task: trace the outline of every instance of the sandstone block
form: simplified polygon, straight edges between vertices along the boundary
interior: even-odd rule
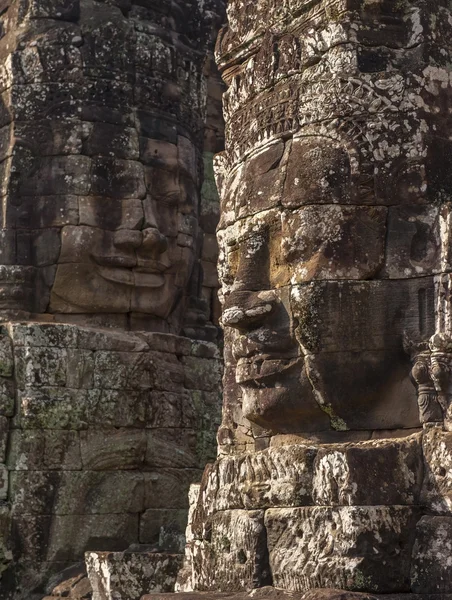
[[[407,206],[393,207],[389,208],[388,225],[388,235],[385,261],[384,276],[394,279],[417,277],[441,271],[441,260],[440,207],[429,205],[427,206]]]
[[[410,590],[410,567],[414,538],[415,525],[418,518],[417,508],[399,506],[381,507],[363,507],[355,506],[338,508],[316,507],[289,509],[271,509],[266,512],[265,520],[273,581],[277,587],[294,591],[306,591],[312,588],[329,587],[371,592],[390,593]]]
[[[145,198],[146,192],[143,165],[136,161],[102,157],[95,157],[92,162],[92,174],[91,189],[80,193],[85,196],[89,194],[116,198],[120,199],[127,198]]]
[[[104,153],[105,148],[109,147],[109,152],[113,153],[116,158],[122,159],[137,160],[139,152],[137,130],[115,124],[99,123],[93,123],[88,138],[84,141],[83,154],[90,156],[100,155]]]
[[[149,544],[161,552],[172,553],[183,553],[185,544],[185,530],[187,523],[187,519],[188,511],[183,509],[150,509],[144,512],[140,519],[140,544]]]
[[[222,396],[222,390],[207,392],[196,390],[191,390],[190,393],[191,402],[187,406],[185,421],[189,422],[193,419],[196,424],[191,426],[194,428],[200,428],[208,432],[215,432],[221,424]]]
[[[198,456],[197,439],[197,434],[195,431],[182,429],[155,429],[146,431],[147,441],[147,447],[145,463],[147,468],[198,468],[202,467]]]
[[[37,563],[45,561],[46,552],[52,520],[52,516],[11,514],[10,519],[10,525],[12,533],[11,538],[11,545],[13,556],[16,560],[20,557],[22,561]]]
[[[139,600],[144,593],[155,592],[168,592],[173,591],[177,572],[182,567],[183,555],[160,554],[144,552],[87,552],[85,556],[89,579],[93,590],[93,600]]]
[[[12,505],[16,514],[32,515],[45,514],[64,515],[77,515],[134,514],[142,511],[144,503],[144,483],[143,476],[139,473],[120,471],[16,471],[11,474],[11,496]]]
[[[138,514],[106,514],[104,515],[61,515],[53,517],[52,532],[48,543],[45,547],[47,560],[79,561],[83,556],[84,552],[102,547],[117,550],[128,547],[138,541]]]
[[[177,355],[187,355],[191,354],[193,341],[187,338],[169,334],[154,332],[140,332],[140,337],[150,350]]]
[[[43,196],[32,195],[21,197],[21,205],[15,208],[15,222],[17,227],[29,227],[31,223],[35,227],[62,227],[66,225],[77,225],[79,221],[79,208],[78,197],[73,195]]]
[[[29,323],[10,323],[8,327],[11,337],[16,347],[31,347],[36,348],[40,347],[49,348],[76,348],[78,336],[80,331],[77,326],[64,324],[51,324]],[[89,330],[86,330],[92,335],[95,334]]]
[[[88,195],[90,192],[90,186],[91,158],[84,156],[59,156],[57,157],[46,157],[40,158],[34,170],[33,175],[22,180],[19,190],[20,194],[26,196],[37,195],[41,196],[50,195]]]
[[[158,508],[165,509],[170,506],[175,509],[188,509],[188,491],[191,484],[200,481],[202,476],[202,471],[198,469],[193,469],[183,468],[179,469],[171,468],[154,468],[151,472],[144,473],[145,487],[145,509]]]
[[[0,464],[0,500],[5,502],[8,498],[9,486],[9,478],[7,466],[3,464]]]
[[[203,260],[201,263],[203,272],[203,284],[208,287],[215,288],[219,287],[218,275],[217,268],[215,263],[209,262]]]
[[[183,368],[175,356],[166,353],[150,352],[145,353],[109,352],[100,351],[95,353],[95,364],[94,387],[105,389],[148,389],[152,387],[166,391],[180,391],[184,378]]]
[[[60,230],[56,228],[46,228],[41,230],[29,231],[17,231],[16,236],[16,243],[17,261],[21,264],[31,264],[37,267],[42,267],[55,265],[58,261],[61,247]]]
[[[91,197],[86,197],[80,198],[79,202],[80,220],[80,225],[86,225],[92,227],[99,227],[105,230],[116,230],[120,229],[137,230],[141,228],[144,216],[142,200],[137,199],[127,199],[121,200],[102,197]]]
[[[335,352],[388,351],[392,348],[402,348],[400,338],[404,331],[409,335],[416,337],[419,327],[416,303],[420,294],[432,294],[433,285],[431,280],[426,277],[409,281],[390,281],[386,280],[362,281],[346,281],[312,282],[302,286],[293,287],[292,296],[295,314],[304,315],[304,321],[300,331],[300,341],[308,352]],[[428,319],[422,325],[426,332],[434,331],[433,315],[422,315]],[[353,307],[353,322],[349,317],[350,313],[341,309],[344,305]]]
[[[0,415],[8,417],[12,417],[14,415],[15,401],[15,383],[14,379],[0,378]]]
[[[15,122],[15,132],[18,137],[32,139],[39,136],[39,156],[48,156],[77,155],[82,153],[82,123],[72,119],[64,120],[58,120],[44,119],[38,122]],[[69,35],[74,31],[74,28],[60,28],[54,30],[55,34],[58,30],[62,36]],[[43,54],[45,55],[49,48],[41,47],[42,52],[41,59]],[[52,66],[56,70],[59,65],[54,63]]]
[[[0,377],[10,377],[13,375],[14,367],[14,361],[12,345],[11,339],[10,339],[6,330],[3,327],[0,336]]]
[[[342,446],[334,445],[320,447],[316,457],[313,473],[313,493],[314,503],[322,506],[337,505],[359,506],[368,505],[418,505],[423,473],[420,435],[415,435],[403,440],[384,440],[377,442],[352,443]]]
[[[422,504],[428,507],[428,509],[434,513],[448,515],[452,514],[452,432],[445,432],[438,428],[433,428],[424,432],[423,442],[425,469],[421,498]]]
[[[206,233],[203,237],[203,244],[202,257],[204,261],[211,262],[215,264],[217,263],[219,250],[218,247],[218,243],[215,235]]]
[[[94,354],[92,351],[84,350],[71,350],[73,349],[67,351],[67,379],[66,383],[67,387],[78,389],[89,389],[93,388],[94,378]]]
[[[146,413],[149,402],[149,398],[150,392],[145,390],[136,391],[130,390],[121,390],[97,389],[95,390],[90,390],[87,397],[87,421],[90,427],[100,428],[115,427],[144,427],[146,422]]]
[[[268,555],[263,511],[232,510],[215,514],[210,520],[208,534],[204,540],[194,542],[193,549],[194,581],[194,589],[202,591],[216,591],[225,592],[239,591],[244,589],[249,590],[269,584],[271,577],[268,562]]]
[[[39,471],[50,470],[81,470],[82,466],[80,447],[79,433],[75,431],[53,430],[25,430],[15,429],[10,431],[10,444],[7,462],[9,470],[35,470]]]
[[[133,333],[116,330],[107,331],[107,330],[92,329],[88,327],[73,327],[77,334],[77,348],[97,351],[126,352],[141,352],[147,350],[148,346],[141,336]]]
[[[315,448],[300,444],[281,448],[271,448],[263,451],[240,456],[224,457],[206,468],[203,478],[200,496],[201,502],[198,506],[196,520],[200,518],[199,510],[205,511],[209,514],[230,509],[263,509],[275,507],[300,506],[312,504],[313,466],[317,452]]]
[[[6,460],[6,455],[9,435],[10,423],[8,418],[2,416],[0,419],[0,462],[4,463]]]
[[[188,392],[184,391],[179,394],[168,392],[150,391],[147,397],[146,416],[146,427],[153,428],[191,428],[195,429],[201,425],[201,421],[198,417],[192,397]]]
[[[19,347],[15,349],[16,371],[16,379],[18,388],[22,390],[34,387],[38,388],[44,386],[65,386],[67,379],[67,370],[68,364],[66,348],[23,348]]]
[[[185,369],[185,387],[188,389],[193,389],[207,391],[216,391],[221,385],[222,372],[221,371],[220,364],[211,360],[188,356],[181,359]]]
[[[87,430],[80,433],[81,456],[84,469],[89,470],[101,471],[110,470],[121,470],[140,469],[144,464],[147,443],[145,431],[141,429],[116,429]]]
[[[15,423],[24,429],[67,429],[78,430],[87,428],[87,416],[90,398],[96,390],[76,390],[60,387],[42,387],[42,388],[23,390],[18,393],[18,412],[15,418]]]
[[[326,207],[309,206],[301,208],[297,211],[284,213],[282,217],[282,244],[285,261],[292,267],[292,283],[300,283],[313,280],[336,279],[361,280],[369,279],[379,271],[383,265],[387,210],[381,207],[356,207],[335,205]],[[335,234],[331,230],[330,223],[335,223]],[[342,234],[347,230],[347,235]]]
[[[417,525],[416,530],[416,540],[413,550],[413,560],[411,572],[412,591],[419,594],[437,594],[452,593],[452,517],[437,517],[423,516]]]

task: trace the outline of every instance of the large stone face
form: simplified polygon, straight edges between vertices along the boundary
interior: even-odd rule
[[[411,361],[403,341],[424,342],[435,332],[435,277],[448,270],[449,208],[448,174],[450,170],[448,144],[440,133],[449,127],[448,114],[444,107],[450,94],[448,51],[442,48],[443,27],[436,24],[448,18],[449,9],[440,3],[343,2],[283,5],[276,2],[258,2],[244,12],[239,1],[229,2],[228,23],[217,43],[217,60],[228,87],[224,100],[226,123],[226,150],[217,161],[222,204],[219,238],[224,326],[229,330],[229,368],[239,387],[226,391],[226,405],[235,405],[240,394],[241,414],[232,416],[234,425],[244,416],[255,436],[260,427],[272,433],[303,433],[333,430],[386,430],[419,426],[417,391],[410,377]],[[239,446],[241,429],[225,421]]]
[[[69,3],[47,0],[43,3],[19,1],[2,4],[0,51],[2,70],[0,89],[2,95],[1,144],[3,209],[0,259],[1,317],[49,313],[59,320],[100,323],[126,328],[180,332],[190,303],[202,301],[201,246],[203,232],[200,228],[204,127],[216,124],[221,131],[221,116],[207,114],[208,96],[216,103],[214,87],[207,89],[207,78],[216,76],[203,71],[222,12],[222,2],[211,2],[204,9],[195,1],[170,3],[160,7],[132,2],[107,3],[96,0],[75,0]],[[209,139],[206,151],[222,149]],[[206,284],[206,294],[219,284],[211,281]],[[209,308],[201,302],[205,321]]]
[[[223,149],[223,124],[219,109],[222,87],[212,56],[214,38],[224,16],[223,0],[161,2],[133,0],[10,0],[0,3],[0,173],[2,202],[0,236],[0,321],[9,324],[0,331],[0,500],[3,504],[0,538],[0,597],[17,600],[39,590],[50,576],[82,558],[85,550],[122,552],[132,545],[152,551],[183,552],[189,485],[200,478],[205,462],[214,458],[221,397],[221,362],[216,343],[218,319],[215,228],[219,217],[219,200],[213,188],[212,153]],[[157,589],[170,590],[180,558],[173,560],[173,580]],[[203,162],[209,172],[204,186]]]

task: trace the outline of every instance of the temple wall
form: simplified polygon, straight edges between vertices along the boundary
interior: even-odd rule
[[[220,422],[221,400],[221,360],[215,344],[163,334],[125,334],[66,325],[12,324],[4,327],[2,333],[2,494],[4,523],[2,542],[2,593],[6,591],[16,576],[29,591],[46,581],[50,576],[81,560],[86,550],[124,550],[132,545],[154,551],[180,554],[183,550],[190,484],[200,479],[205,462],[214,460],[216,451],[215,432]]]

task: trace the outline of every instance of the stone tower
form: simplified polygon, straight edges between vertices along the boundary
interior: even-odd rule
[[[451,348],[450,309],[451,119],[451,15],[449,2],[417,0],[390,2],[384,0],[228,1],[228,23],[217,43],[217,60],[225,82],[226,151],[217,158],[217,172],[222,204],[219,229],[222,320],[225,330],[225,369],[223,422],[219,432],[220,458],[205,471],[192,526],[193,538],[189,545],[194,590],[239,591],[271,585],[294,593],[320,588],[342,588],[366,593],[452,593],[451,514]]]

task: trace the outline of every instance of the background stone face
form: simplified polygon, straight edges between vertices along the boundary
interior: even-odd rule
[[[212,237],[218,220],[218,198],[214,192],[211,171],[212,153],[222,149],[221,85],[212,56],[212,44],[223,17],[223,2],[212,0],[201,7],[197,1],[168,3],[106,2],[100,0],[48,1],[41,3],[22,0],[3,3],[0,18],[1,101],[0,135],[3,203],[0,262],[0,317],[29,318],[31,314],[51,314],[55,320],[133,329],[181,333],[184,327],[191,336],[212,339],[217,331],[207,323],[217,323],[215,262],[217,252]],[[203,189],[203,159],[206,163],[207,178]]]
[[[392,430],[417,427],[433,409],[423,408],[419,419],[416,387],[410,377],[412,362],[405,343],[425,343],[440,326],[439,312],[448,313],[449,292],[439,286],[448,265],[450,191],[447,184],[451,157],[441,133],[451,127],[443,100],[450,96],[448,50],[442,48],[446,29],[435,24],[449,16],[449,8],[440,3],[333,2],[332,6],[259,2],[243,11],[243,3],[233,0],[228,4],[228,23],[218,39],[216,58],[227,87],[224,97],[227,148],[216,161],[221,203],[219,272],[227,349],[224,421],[219,440],[224,453],[261,448],[272,435],[335,431]],[[419,403],[427,405],[427,391]]]

